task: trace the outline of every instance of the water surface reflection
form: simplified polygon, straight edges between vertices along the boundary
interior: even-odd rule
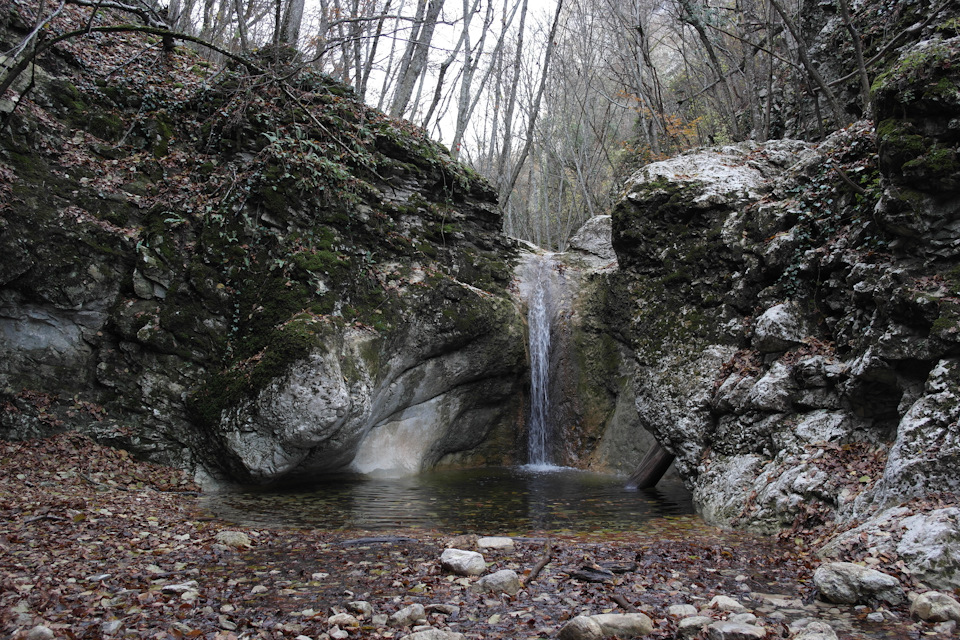
[[[654,491],[624,491],[622,478],[563,468],[525,468],[521,467],[439,471],[401,478],[380,478],[356,475],[339,475],[297,490],[254,490],[213,494],[204,498],[204,508],[223,519],[244,525],[306,527],[327,530],[350,529],[378,530],[391,529],[434,529],[454,533],[498,533],[635,531],[648,520],[694,513],[690,495],[679,482],[663,482]]]

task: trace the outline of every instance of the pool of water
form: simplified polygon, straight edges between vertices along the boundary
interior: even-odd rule
[[[648,521],[694,513],[691,497],[679,481],[663,481],[654,490],[626,491],[623,478],[564,468],[538,468],[522,467],[439,471],[401,478],[381,478],[357,475],[340,475],[298,490],[247,490],[210,494],[203,499],[203,507],[217,517],[242,525],[305,527],[328,530],[432,529],[450,533],[513,534],[564,532],[623,532],[640,530]]]

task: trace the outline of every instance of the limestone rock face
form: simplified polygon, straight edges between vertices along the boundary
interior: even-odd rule
[[[859,544],[846,534],[823,550],[831,558],[864,560],[871,549],[888,548],[928,585],[953,589],[955,528],[935,493],[956,494],[958,452],[960,312],[952,291],[960,291],[958,260],[960,206],[953,164],[956,141],[945,118],[960,118],[954,94],[936,93],[931,78],[951,86],[958,66],[949,62],[932,70],[911,67],[907,59],[954,60],[958,39],[938,37],[905,53],[877,87],[886,124],[857,123],[816,145],[787,140],[697,150],[643,168],[634,175],[612,213],[612,236],[620,267],[617,283],[626,294],[613,323],[635,357],[634,394],[640,422],[670,454],[699,511],[710,522],[771,533],[800,524],[865,522],[869,543]],[[871,188],[852,191],[835,169],[842,166],[847,177],[870,171]],[[939,170],[927,149],[948,147]],[[927,176],[918,181],[904,172]]]

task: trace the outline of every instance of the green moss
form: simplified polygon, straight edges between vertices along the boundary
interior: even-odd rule
[[[960,173],[960,163],[958,163],[956,151],[952,149],[935,148],[910,161],[904,163],[903,168],[904,173],[916,173],[928,178],[935,177],[945,177]]]
[[[87,124],[84,130],[101,139],[114,142],[120,139],[125,130],[124,124],[120,117],[115,114],[98,113],[93,115],[87,120]]]

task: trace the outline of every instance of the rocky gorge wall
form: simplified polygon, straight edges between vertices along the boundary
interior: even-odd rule
[[[133,35],[89,41],[71,39],[41,59],[0,103],[5,125],[0,143],[0,388],[0,435],[17,439],[74,428],[147,457],[239,482],[292,480],[342,468],[400,473],[457,461],[511,462],[523,404],[523,320],[509,294],[515,248],[500,232],[501,219],[492,190],[417,128],[369,109],[345,87],[314,73],[287,76],[289,69],[216,71],[190,50],[140,55],[149,43]],[[32,26],[15,8],[2,15],[0,38],[6,51]],[[51,28],[70,30],[91,18],[68,6]],[[121,75],[113,72],[116,61],[129,61]]]
[[[960,288],[960,167],[957,163],[959,99],[955,66],[958,39],[938,35],[901,50],[898,61],[873,84],[877,123],[863,122],[837,132],[819,144],[786,140],[697,151],[645,167],[632,177],[625,196],[613,210],[613,241],[622,270],[610,279],[608,315],[634,351],[638,370],[635,380],[636,408],[642,422],[676,458],[676,464],[707,521],[770,533],[827,524],[834,535],[822,552],[875,563],[879,555],[934,587],[960,588],[960,524],[956,493],[960,487],[960,351],[958,315]]]

